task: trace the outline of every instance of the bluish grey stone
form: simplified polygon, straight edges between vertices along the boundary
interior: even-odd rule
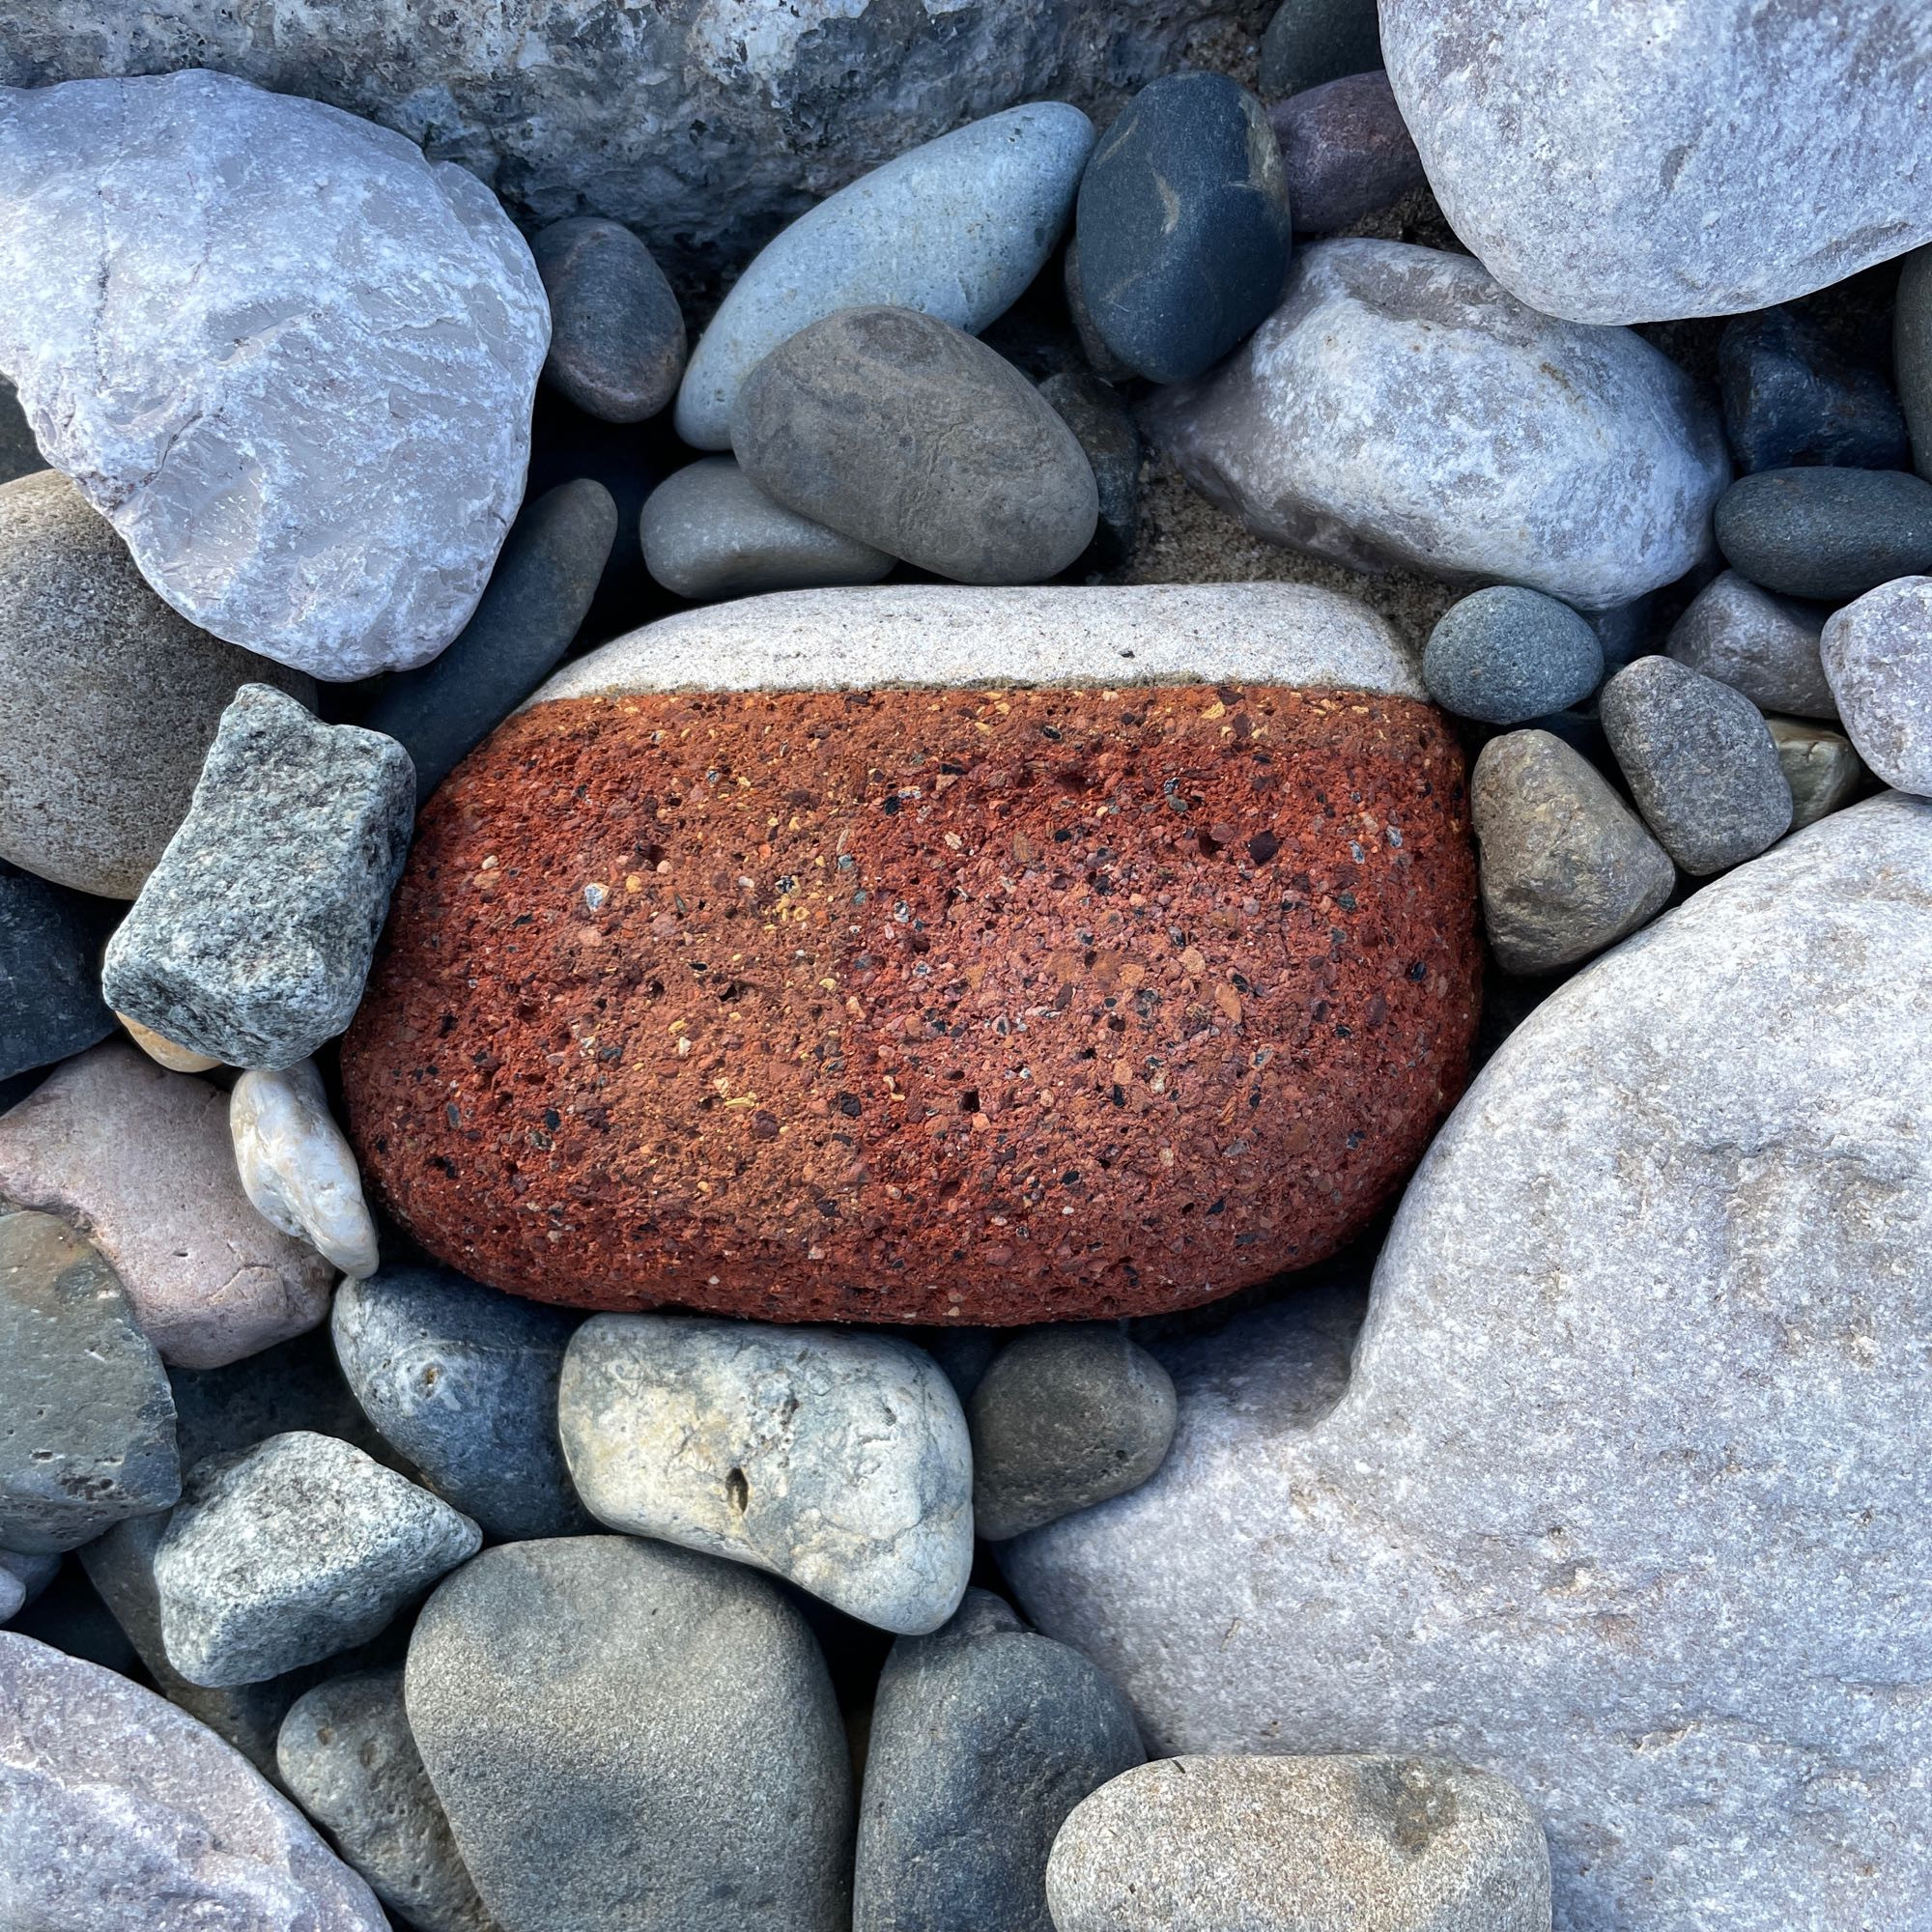
[[[1091,542],[1099,514],[1094,475],[1072,431],[1015,368],[975,338],[932,317],[902,307],[842,309],[792,336],[763,360],[739,390],[732,416],[732,446],[745,472],[759,488],[799,514],[955,582],[987,584],[1037,582],[1068,567]]]
[[[1106,571],[1122,565],[1132,554],[1139,526],[1141,441],[1131,414],[1117,391],[1094,376],[1080,371],[1052,375],[1039,384],[1039,391],[1074,433],[1094,471],[1098,499],[1098,524],[1085,559],[1094,570]]]
[[[1077,208],[1081,289],[1094,328],[1111,353],[1139,374],[1160,384],[1191,380],[1227,355],[1267,316],[1278,300],[1291,248],[1290,212],[1279,148],[1260,99],[1224,76],[1205,71],[1166,75],[1138,94],[1099,140],[1080,181]]]
[[[1671,628],[1664,649],[1671,658],[1742,692],[1762,710],[1823,719],[1836,718],[1836,707],[1820,660],[1819,640],[1827,611],[1766,591],[1733,569],[1721,573],[1697,594]]]
[[[1599,611],[1581,612],[1598,638],[1607,668],[1620,668],[1641,653],[1651,638],[1654,597],[1646,594],[1624,604]]]
[[[114,1030],[114,1016],[101,1000],[98,960],[106,928],[105,908],[0,861],[0,1080],[59,1062],[85,1050]]]
[[[1892,579],[1932,571],[1932,484],[1909,471],[1822,468],[1794,468],[1759,471],[1735,481],[1717,502],[1714,521],[1718,542],[1730,566],[1756,584],[1791,596],[1843,604]]]
[[[1337,78],[1382,67],[1376,0],[1280,0],[1262,39],[1259,66],[1259,84],[1263,95],[1272,101]]]
[[[7,1623],[51,1584],[60,1567],[60,1553],[31,1553],[0,1548],[0,1623]]]
[[[1883,584],[1830,616],[1821,638],[1821,661],[1846,732],[1866,765],[1887,784],[1918,796],[1932,796],[1932,577],[1911,576]]]
[[[1809,721],[1768,716],[1766,722],[1793,797],[1792,831],[1798,831],[1849,805],[1871,781],[1871,776],[1844,732]]]
[[[345,1280],[335,1295],[330,1323],[343,1375],[373,1425],[418,1471],[426,1487],[476,1521],[488,1537],[509,1540],[571,1534],[591,1526],[570,1480],[557,1432],[557,1391],[565,1350],[582,1318],[562,1309],[510,1296],[436,1266],[391,1266],[365,1281]]]
[[[1726,434],[1742,472],[1802,465],[1836,465],[1882,469],[1905,467],[1911,461],[1905,423],[1897,399],[1882,374],[1853,363],[1834,350],[1816,321],[1788,308],[1776,307],[1734,320],[1723,329],[1719,348],[1719,382]]]
[[[920,310],[975,335],[1012,304],[1049,258],[1065,225],[1094,139],[1093,124],[1077,108],[1052,100],[1009,109],[903,153],[801,216],[765,247],[730,290],[692,354],[676,403],[677,435],[700,450],[734,448],[731,417],[739,390],[757,363],[796,331],[840,309],[882,306]]]
[[[606,421],[632,422],[649,419],[670,402],[684,371],[686,328],[675,295],[645,243],[623,223],[594,216],[573,216],[546,227],[531,240],[531,252],[551,303],[551,342],[542,377],[576,406]]]
[[[1905,259],[1896,287],[1893,316],[1893,366],[1900,403],[1906,420],[1915,467],[1921,475],[1932,472],[1932,247],[1920,247]]]
[[[1384,71],[1378,68],[1323,81],[1272,105],[1267,114],[1280,148],[1290,212],[1297,233],[1331,234],[1348,228],[1427,184],[1422,165]]]
[[[394,740],[356,726],[321,724],[297,701],[265,685],[244,685],[225,711],[185,818],[107,949],[103,990],[110,1005],[178,1044],[238,1066],[286,1067],[309,1057],[352,1019],[409,841],[415,782],[409,755]]]
[[[1516,586],[1495,586],[1477,591],[1454,604],[1434,626],[1424,653],[1423,674],[1433,698],[1458,716],[1509,726],[1574,706],[1590,696],[1604,676],[1604,653],[1592,626],[1568,606],[1551,597]]]
[[[658,487],[643,506],[639,529],[645,563],[655,581],[681,597],[711,600],[782,590],[876,582],[895,567],[893,556],[781,506],[755,486],[730,457],[715,457],[686,466]]]
[[[1145,1760],[1133,1713],[1118,1689],[1080,1653],[1032,1633],[1000,1598],[975,1588],[939,1632],[895,1642],[874,1699],[860,1805],[852,1932],[1053,1932],[1044,1890],[1048,1853],[1065,1816],[1094,1790]]]

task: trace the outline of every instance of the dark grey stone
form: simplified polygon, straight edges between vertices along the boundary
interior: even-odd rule
[[[21,409],[14,384],[0,377],[0,484],[47,468]]]
[[[62,1558],[58,1552],[31,1553],[0,1548],[0,1623],[5,1623],[47,1589],[60,1570]]]
[[[1094,327],[1111,352],[1141,375],[1163,384],[1192,380],[1229,353],[1269,314],[1280,298],[1291,247],[1290,209],[1279,148],[1261,100],[1223,75],[1190,71],[1162,77],[1142,91],[1097,142],[1080,184],[1076,212],[1082,291]]]
[[[372,1424],[418,1470],[426,1487],[477,1521],[489,1537],[513,1540],[572,1534],[591,1527],[571,1482],[557,1435],[557,1392],[564,1351],[582,1318],[562,1309],[504,1294],[440,1266],[387,1267],[366,1281],[344,1280],[335,1296],[330,1324],[342,1372]]]
[[[359,724],[400,742],[415,767],[415,799],[423,803],[456,764],[542,682],[569,646],[588,611],[616,533],[617,512],[610,492],[596,481],[582,477],[547,490],[526,505],[503,547],[475,613],[459,637],[431,664],[384,679]]]
[[[971,1398],[1006,1338],[1005,1331],[981,1327],[954,1327],[918,1326],[895,1331],[931,1355],[952,1384],[963,1407]]]
[[[1906,257],[1897,282],[1893,317],[1893,369],[1901,407],[1907,425],[1915,468],[1922,475],[1932,471],[1932,247],[1921,247]]]
[[[1031,1632],[1000,1598],[975,1588],[950,1622],[932,1634],[897,1639],[885,1665],[873,1708],[860,1811],[852,1932],[1053,1932],[1045,1895],[1045,1866],[1055,1834],[1072,1808],[1097,1787],[1145,1761],[1133,1713],[1117,1688],[1080,1653]]]
[[[1793,797],[1792,831],[1799,831],[1849,804],[1870,783],[1870,775],[1846,735],[1836,729],[1809,721],[1770,716],[1766,722]]]
[[[1274,99],[1382,65],[1376,0],[1281,0],[1262,40],[1258,81],[1264,97]]]
[[[517,1543],[492,1548],[446,1580],[423,1607],[411,1643],[405,1682],[408,1720],[472,1881],[504,1932],[842,1932],[849,1926],[850,1772],[840,1721],[823,1659],[804,1621],[775,1584],[745,1567],[654,1542],[612,1536]]]
[[[114,1030],[115,1019],[100,998],[99,957],[106,930],[105,907],[0,861],[0,1080],[51,1065],[85,1050]]]
[[[1736,480],[1716,502],[1715,526],[1719,545],[1730,565],[1756,584],[1792,596],[1842,604],[1891,579],[1932,571],[1932,484],[1908,471],[1828,468],[1765,469]]]
[[[1836,705],[1820,658],[1820,639],[1827,611],[1765,590],[1736,571],[1723,571],[1699,592],[1671,628],[1665,646],[1668,656],[1744,693],[1761,709],[1825,719],[1836,718]]]
[[[1113,353],[1100,337],[1080,278],[1077,238],[1070,239],[1065,252],[1063,275],[1064,295],[1081,351],[1092,372],[1111,384],[1136,381],[1136,371]]]
[[[1095,1323],[1041,1326],[1027,1330],[1001,1351],[976,1388],[967,1410],[973,1444],[975,1525],[979,1534],[993,1540],[1012,1537],[1132,1490],[1157,1470],[1172,1440],[1176,1418],[1174,1387],[1164,1368],[1118,1328]]]
[[[875,307],[840,310],[789,338],[760,363],[741,388],[732,414],[732,444],[742,468],[762,490],[798,513],[937,574],[969,583],[1032,583],[1057,575],[1084,552],[1097,524],[1097,493],[1093,471],[1072,432],[1017,370],[976,339],[939,320],[912,310]]]
[[[1630,662],[1644,649],[1651,638],[1654,598],[1648,594],[1603,611],[1580,612],[1597,635],[1606,668],[1617,668]]]
[[[1539,592],[1516,586],[1492,586],[1461,599],[1435,624],[1422,659],[1425,683],[1436,702],[1457,715],[1499,725],[1511,725],[1574,706],[1589,696],[1605,674],[1603,649],[1591,625],[1568,605]]]
[[[1378,68],[1322,82],[1269,106],[1268,119],[1279,144],[1293,226],[1298,233],[1331,234],[1350,227],[1427,184],[1421,162],[1385,73]]]
[[[174,1042],[238,1066],[286,1067],[307,1058],[347,1026],[355,1009],[391,893],[406,855],[414,801],[414,775],[407,753],[394,740],[357,726],[320,724],[301,704],[268,686],[248,684],[224,712],[185,818],[108,947],[103,990],[110,1005]]]
[[[139,1327],[113,1269],[94,1247],[54,1215],[23,1212],[0,1214],[0,1548],[31,1554],[64,1551],[101,1534],[122,1519],[169,1508],[181,1488],[173,1404],[160,1358]]]
[[[1681,868],[1696,877],[1719,872],[1763,851],[1789,828],[1793,800],[1764,718],[1744,695],[1665,656],[1636,660],[1605,684],[1599,710],[1614,754],[1646,822]]]
[[[1723,328],[1719,347],[1719,386],[1726,433],[1741,472],[1806,465],[1839,465],[1879,469],[1905,468],[1911,461],[1905,420],[1889,384],[1876,371],[1856,365],[1834,351],[1818,324],[1783,306],[1734,319]]]
[[[531,239],[531,250],[551,304],[552,336],[542,377],[583,411],[612,422],[639,422],[663,411],[675,393],[686,360],[686,328],[676,297],[646,244],[621,222],[591,216],[573,216],[547,226]]]
[[[1039,391],[1072,430],[1093,469],[1098,496],[1098,525],[1082,561],[1091,569],[1103,571],[1121,566],[1132,553],[1138,529],[1142,444],[1131,414],[1116,390],[1094,376],[1075,371],[1050,376],[1039,384]]]

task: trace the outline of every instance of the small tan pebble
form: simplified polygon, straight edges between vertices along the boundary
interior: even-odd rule
[[[242,1185],[257,1211],[283,1233],[308,1242],[346,1274],[362,1280],[380,1265],[376,1230],[364,1200],[355,1157],[329,1113],[321,1079],[312,1060],[286,1069],[244,1071],[230,1097],[230,1126]]]
[[[117,1012],[115,1016],[137,1046],[157,1064],[173,1071],[185,1073],[202,1073],[220,1066],[223,1063],[178,1044],[124,1014]]]

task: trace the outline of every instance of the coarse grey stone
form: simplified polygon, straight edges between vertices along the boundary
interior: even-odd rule
[[[1865,785],[1870,776],[1846,736],[1841,731],[1809,721],[1768,716],[1766,721],[1794,800],[1791,830],[1797,831],[1848,805]]]
[[[967,1423],[952,1387],[934,1361],[910,1345],[878,1335],[667,1315],[600,1315],[580,1326],[564,1356],[557,1422],[573,1481],[590,1513],[613,1528],[658,1538],[778,1574],[859,1619],[899,1633],[930,1632],[954,1613],[973,1560],[972,1466]]]
[[[1680,867],[1693,876],[1707,876],[1754,856],[1789,830],[1792,809],[1790,790],[1761,715],[1744,695],[1668,657],[1653,656],[1636,660],[1605,684],[1598,708],[1610,748],[1647,825]]]
[[[1703,0],[1693,7],[1604,9],[1592,0],[1381,0],[1380,24],[1384,61],[1447,223],[1514,295],[1540,311],[1586,323],[1638,323],[1755,310],[1835,283],[1932,238],[1921,184],[1932,155],[1926,113],[1932,21],[1902,0],[1867,0],[1828,19],[1802,0]]]
[[[225,712],[185,818],[108,947],[102,986],[110,1005],[180,1043],[237,1065],[282,1068],[306,1059],[353,1018],[409,839],[414,802],[413,768],[396,741],[355,726],[322,724],[298,703],[268,686],[244,685]]]
[[[1269,121],[1280,147],[1291,213],[1296,232],[1328,235],[1348,228],[1427,184],[1423,168],[1384,71],[1378,68],[1325,80],[1270,106]]]
[[[333,1677],[301,1696],[283,1719],[277,1745],[277,1763],[286,1787],[309,1815],[326,1828],[342,1855],[384,1902],[422,1932],[494,1932],[494,1922],[474,1890],[410,1731],[404,1705],[401,1669]]]
[[[1730,473],[1716,411],[1684,372],[1634,332],[1579,327],[1528,310],[1470,258],[1382,240],[1319,242],[1297,251],[1280,306],[1239,352],[1199,383],[1158,392],[1142,411],[1143,427],[1196,489],[1237,514],[1259,536],[1357,568],[1407,567],[1449,580],[1501,577],[1590,611],[1622,604],[1685,574],[1709,551],[1711,511]]]
[[[123,1519],[169,1508],[182,1489],[173,1403],[164,1369],[106,1260],[64,1222],[43,1212],[0,1213],[0,1548],[35,1555],[67,1550],[99,1535]]]
[[[492,195],[462,168],[432,165],[404,138],[328,107],[206,71],[0,93],[0,194],[16,213],[0,239],[0,366],[14,382],[43,452],[113,525],[158,596],[214,635],[323,677],[345,679],[426,662],[450,641],[471,613],[523,491],[531,397],[548,341],[548,307],[528,249]]]
[[[764,492],[798,513],[943,577],[970,583],[1024,583],[1051,577],[1074,562],[1094,536],[1098,509],[1094,476],[1075,436],[1019,371],[977,339],[935,318],[902,307],[841,309],[788,338],[759,363],[739,388],[732,413],[731,445],[745,472]]]
[[[280,1232],[306,1241],[350,1278],[373,1275],[380,1260],[375,1225],[363,1198],[359,1173],[353,1151],[329,1112],[319,1070],[311,1060],[285,1069],[243,1071],[231,1093],[229,1120],[239,1176],[252,1206]]]
[[[1158,1468],[1172,1439],[1175,1424],[1175,1389],[1164,1368],[1119,1328],[1099,1323],[1047,1324],[1023,1331],[999,1353],[974,1390],[968,1412],[973,1453],[973,1502],[976,1531],[988,1539],[1009,1538],[1138,1487]]]
[[[1132,554],[1139,526],[1141,440],[1131,413],[1116,390],[1094,375],[1076,371],[1050,376],[1039,384],[1039,392],[1073,432],[1094,471],[1098,500],[1098,523],[1084,559],[1096,571],[1120,568]]]
[[[0,1202],[61,1215],[90,1239],[115,1271],[141,1327],[169,1365],[204,1370],[235,1361],[316,1326],[327,1316],[332,1271],[324,1258],[269,1225],[247,1201],[236,1169],[228,1124],[228,1096],[202,1079],[166,1072],[124,1043],[108,1042],[59,1067],[40,1088],[0,1119]]]
[[[681,597],[709,600],[793,589],[877,582],[895,566],[893,556],[785,508],[756,487],[730,457],[711,457],[680,469],[654,491],[642,508],[639,534],[646,566],[658,582]]]
[[[1459,716],[1508,726],[1573,707],[1590,696],[1604,676],[1604,653],[1593,627],[1566,604],[1536,591],[1507,584],[1477,590],[1450,607],[1433,628],[1424,653],[1423,673],[1435,700]]]
[[[1271,99],[1296,94],[1327,81],[1382,67],[1376,0],[1279,0],[1262,39],[1259,60],[1259,85],[1264,96]]]
[[[362,1643],[382,1630],[405,1604],[481,1546],[477,1525],[423,1490],[339,1439],[298,1430],[267,1439],[246,1452],[195,1464],[153,1558],[163,1641],[170,1664],[190,1682],[216,1689],[260,1682]]]
[[[685,365],[686,328],[676,296],[646,245],[622,223],[595,216],[573,216],[546,227],[531,240],[531,252],[551,303],[552,328],[544,378],[572,403],[593,415],[613,422],[639,422],[659,413],[674,396]]]
[[[1885,782],[1910,794],[1932,795],[1932,577],[1912,576],[1882,584],[1833,614],[1823,628],[1822,663],[1845,730],[1863,762]]]
[[[571,1534],[591,1525],[571,1483],[557,1431],[557,1394],[565,1349],[580,1321],[572,1312],[497,1293],[443,1267],[392,1266],[363,1282],[344,1282],[335,1296],[330,1324],[343,1374],[372,1424],[414,1465],[426,1487],[477,1521],[487,1536],[506,1540]]]
[[[0,1082],[80,1053],[114,1030],[115,1018],[100,998],[97,961],[104,931],[102,908],[48,881],[21,871],[0,859]]]
[[[1480,852],[1480,887],[1486,931],[1498,965],[1520,976],[1548,973],[1589,957],[1650,921],[1669,898],[1677,878],[1672,861],[1587,758],[1546,729],[1513,731],[1489,741],[1477,757],[1470,783],[1471,818]]]
[[[674,419],[679,438],[703,450],[733,448],[731,418],[738,392],[758,363],[792,334],[840,309],[884,306],[919,310],[976,335],[1013,303],[1049,258],[1068,219],[1094,131],[1085,113],[1052,99],[1009,109],[907,151],[843,189],[782,230],[746,269],[700,337],[679,391]]]
[[[475,1886],[504,1932],[843,1932],[849,1924],[850,1771],[839,1718],[823,1660],[802,1617],[770,1582],[741,1566],[626,1537],[520,1542],[491,1549],[444,1581],[417,1618],[405,1675],[408,1721]]]
[[[1069,1811],[1091,1792],[1143,1761],[1145,1754],[1133,1716],[1120,1690],[1081,1654],[1030,1632],[1000,1598],[974,1588],[952,1619],[934,1634],[895,1640],[879,1683],[872,1711],[860,1806],[852,1932],[1051,1932],[1044,1876],[1053,1837]]]
[[[1006,1548],[1002,1562],[1041,1629],[1085,1650],[1127,1690],[1158,1751],[1431,1749],[1488,1767],[1522,1787],[1549,1830],[1560,1932],[1831,1932],[1852,1900],[1871,1925],[1915,1926],[1932,1910],[1932,1847],[1918,1831],[1932,1648],[1924,1615],[1932,1550],[1920,1533],[1922,1352],[1932,1290],[1932,805],[1892,794],[1841,810],[1711,886],[1560,986],[1501,1044],[1421,1162],[1382,1252],[1355,1357],[1301,1296],[1158,1350],[1180,1392],[1177,1444],[1151,1484]]]
[[[1761,588],[1734,570],[1723,571],[1700,591],[1671,628],[1665,646],[1668,656],[1743,693],[1762,710],[1828,720],[1836,718],[1836,707],[1819,657],[1819,640],[1826,612]]]
[[[1714,518],[1717,540],[1727,561],[1752,582],[1791,596],[1844,603],[1892,579],[1932,569],[1932,484],[1909,471],[1801,467],[1753,472],[1731,485],[1718,502]]]
[[[1539,1820],[1521,1795],[1501,1777],[1437,1757],[1338,1754],[1318,1756],[1185,1756],[1151,1764],[1118,1777],[1077,1807],[1055,1841],[1046,1880],[1056,1932],[1546,1932],[1550,1924],[1550,1860]]]
[[[125,1677],[13,1633],[0,1633],[0,1812],[7,1820],[0,1868],[0,1924],[75,1932],[205,1932],[215,1924],[241,1932],[386,1932],[386,1919],[365,1885],[332,1855],[298,1812],[211,1730]]]
[[[0,486],[0,715],[7,723],[8,756],[0,766],[0,857],[60,883],[111,898],[133,898],[187,810],[193,786],[223,710],[242,682],[265,681],[311,702],[316,691],[311,679],[198,631],[152,592],[114,530],[59,472],[44,470]]]

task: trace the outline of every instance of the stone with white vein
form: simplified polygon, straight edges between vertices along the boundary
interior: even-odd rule
[[[280,1070],[254,1069],[243,1072],[231,1094],[229,1115],[238,1170],[244,1190],[255,1209],[283,1233],[309,1243],[347,1275],[360,1280],[374,1273],[380,1262],[375,1225],[363,1197],[358,1167],[345,1136],[330,1115],[319,1071],[311,1059]]]

